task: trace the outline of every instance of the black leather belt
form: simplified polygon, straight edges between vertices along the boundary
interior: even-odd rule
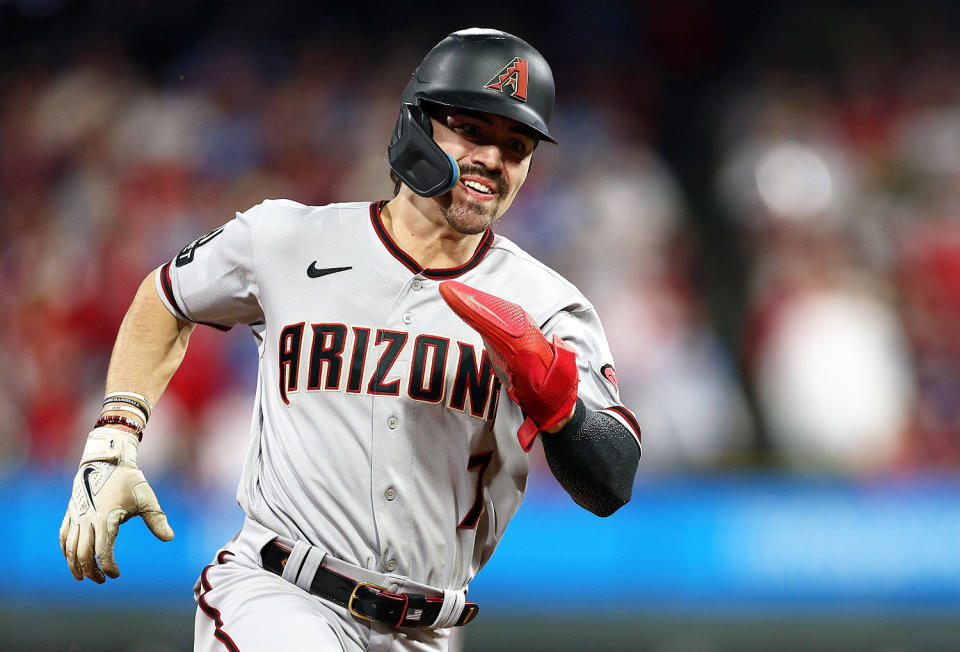
[[[347,608],[354,616],[364,619],[381,622],[396,628],[429,627],[436,621],[442,606],[443,598],[410,593],[391,593],[386,588],[369,583],[356,581],[320,565],[310,583],[309,592]],[[292,551],[275,540],[267,544],[261,551],[262,564],[265,569],[282,576],[284,567]],[[480,608],[474,603],[467,601],[454,626],[465,625],[476,617]]]

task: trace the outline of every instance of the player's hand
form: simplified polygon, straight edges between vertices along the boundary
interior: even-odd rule
[[[517,435],[524,450],[529,450],[538,431],[554,429],[568,421],[576,403],[579,378],[574,350],[557,336],[548,341],[535,322],[520,306],[454,281],[446,281],[439,285],[440,293],[456,314],[481,335],[496,372],[511,398],[523,409],[527,418]]]
[[[133,434],[114,428],[100,427],[91,432],[86,443],[78,472],[73,483],[73,492],[59,532],[60,546],[73,576],[78,580],[88,577],[97,583],[105,583],[105,575],[114,578],[119,577],[119,569],[114,558],[114,547],[119,525],[138,514],[143,518],[151,532],[162,541],[170,541],[174,535],[152,489],[137,465],[138,438]]]

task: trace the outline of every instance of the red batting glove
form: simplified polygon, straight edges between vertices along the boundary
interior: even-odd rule
[[[447,281],[440,284],[440,293],[454,312],[481,335],[494,368],[512,400],[524,410],[526,418],[518,433],[518,438],[524,450],[529,450],[538,431],[547,430],[557,425],[570,414],[576,402],[579,378],[574,350],[555,334],[552,342],[548,341],[532,318],[518,305],[472,288],[456,281]]]

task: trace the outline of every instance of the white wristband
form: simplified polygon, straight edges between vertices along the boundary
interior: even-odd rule
[[[147,419],[146,414],[140,409],[132,407],[122,403],[108,403],[102,408],[101,416],[108,412],[123,411],[138,417],[141,427],[145,426]]]

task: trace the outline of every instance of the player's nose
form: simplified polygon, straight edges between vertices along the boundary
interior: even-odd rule
[[[489,144],[478,144],[471,153],[470,158],[471,162],[482,166],[489,170],[503,170],[503,155],[498,145],[491,143]]]

